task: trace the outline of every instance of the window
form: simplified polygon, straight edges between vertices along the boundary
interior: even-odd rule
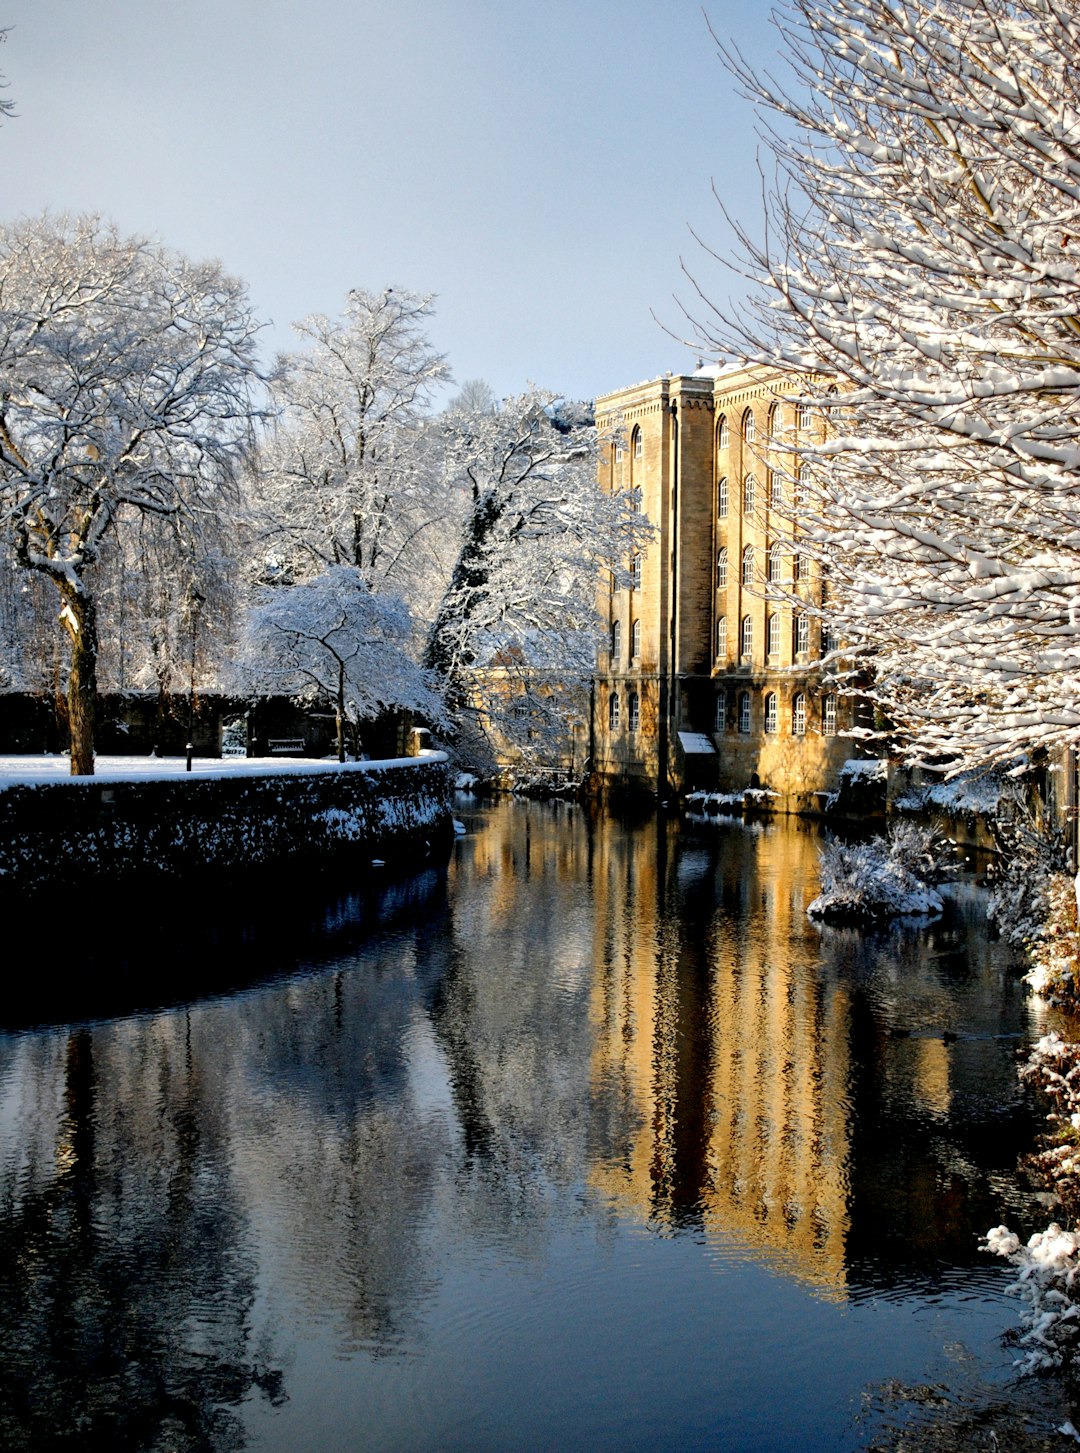
[[[779,510],[783,508],[784,500],[783,477],[778,471],[770,471],[768,478],[768,495],[770,509]]]
[[[770,443],[775,442],[778,438],[780,430],[780,412],[779,405],[775,403],[769,407],[767,419],[767,436]]]
[[[643,441],[641,432],[639,428],[635,428],[632,438],[632,453],[634,460],[641,460],[643,457]]]
[[[720,450],[728,448],[730,441],[728,420],[723,414],[719,420],[717,426],[717,448]]]
[[[744,661],[749,661],[752,655],[753,645],[753,623],[751,615],[747,615],[742,618],[740,630],[740,653]]]
[[[753,474],[749,474],[744,478],[743,493],[743,515],[752,515],[754,511],[756,488],[756,481]]]
[[[807,717],[807,705],[805,693],[799,692],[794,695],[792,706],[792,734],[799,737],[806,735]]]
[[[634,619],[631,624],[630,635],[630,654],[632,658],[638,658],[641,654],[641,624],[640,619]]]
[[[800,551],[796,553],[794,560],[794,579],[797,581],[804,581],[810,578],[810,563],[809,556],[804,552]]]
[[[742,426],[743,439],[747,443],[751,443],[755,440],[756,434],[756,426],[754,414],[751,409],[747,409],[743,415]]]
[[[766,648],[769,656],[778,656],[780,651],[780,636],[781,618],[779,614],[774,612],[768,616],[766,626]]]
[[[784,551],[781,542],[774,542],[769,550],[767,560],[767,580],[774,583],[781,581],[783,576]]]
[[[768,692],[764,699],[764,729],[766,733],[775,734],[778,729],[778,701],[776,693]]]
[[[622,628],[621,621],[617,620],[611,624],[611,656],[613,664],[617,663],[621,655],[621,640]]]
[[[727,655],[727,621],[725,616],[720,616],[716,624],[716,656],[719,661],[726,661]]]
[[[744,691],[739,694],[738,703],[738,729],[740,733],[747,734],[751,732],[751,697],[749,691]]]
[[[622,462],[624,455],[624,448],[621,433],[616,441],[614,448],[614,455],[616,462]]]
[[[803,431],[808,430],[812,427],[813,417],[813,406],[811,401],[803,399],[799,402],[797,410],[797,418],[798,428]]]
[[[794,617],[793,626],[793,648],[796,656],[809,654],[810,644],[810,624],[809,617],[804,613],[799,613]]]
[[[640,727],[640,699],[638,693],[632,692],[628,697],[627,718],[627,730],[635,733]]]
[[[838,637],[832,625],[827,622],[823,622],[821,633],[821,646],[822,654],[825,655],[838,649]]]
[[[754,549],[753,545],[746,545],[743,550],[741,560],[741,581],[744,586],[752,585],[754,580]]]
[[[714,729],[718,732],[726,731],[727,721],[727,691],[721,690],[717,696],[715,704]]]
[[[717,555],[716,570],[716,582],[717,588],[723,588],[727,586],[728,582],[728,552],[726,546],[719,548]]]
[[[837,731],[837,699],[835,694],[830,693],[824,698],[823,707],[823,734],[827,736],[835,736]]]
[[[642,557],[640,553],[636,553],[632,558],[630,565],[631,584],[632,588],[640,589],[642,581]]]
[[[620,722],[620,703],[618,693],[612,693],[609,699],[609,728],[612,732],[618,730]]]
[[[794,472],[793,489],[793,509],[796,514],[800,513],[805,502],[805,491],[802,479],[802,465],[797,465]]]
[[[727,517],[729,510],[729,488],[727,476],[719,478],[717,486],[717,509],[718,517],[723,518]]]

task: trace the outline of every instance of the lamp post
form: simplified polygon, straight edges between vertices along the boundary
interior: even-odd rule
[[[188,600],[191,623],[191,651],[189,685],[188,718],[186,753],[186,772],[192,772],[196,659],[197,645],[198,607],[204,602],[204,598],[193,585],[189,591]]]

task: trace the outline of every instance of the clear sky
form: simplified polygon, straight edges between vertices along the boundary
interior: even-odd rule
[[[692,301],[681,257],[720,303],[739,285],[693,242],[690,226],[723,247],[727,238],[711,182],[740,216],[754,222],[761,208],[754,115],[719,61],[698,0],[171,0],[4,0],[0,22],[10,30],[0,60],[18,114],[0,129],[4,217],[43,211],[102,211],[128,232],[147,232],[197,258],[215,257],[246,281],[266,331],[267,355],[291,344],[290,322],[311,312],[337,313],[349,288],[401,287],[439,295],[432,339],[447,355],[457,381],[482,377],[501,395],[533,382],[582,398],[697,363],[663,328],[686,329],[673,295]],[[712,26],[766,66],[776,45],[766,3],[705,0]]]

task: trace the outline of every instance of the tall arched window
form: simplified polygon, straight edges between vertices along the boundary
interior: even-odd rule
[[[804,581],[810,578],[810,562],[809,557],[804,551],[798,551],[795,555],[793,572],[795,581]]]
[[[743,550],[741,560],[741,580],[743,585],[752,585],[754,581],[754,549],[753,545],[746,545]]]
[[[635,427],[632,436],[632,456],[634,460],[640,461],[643,457],[643,440],[640,428]]]
[[[784,549],[782,544],[777,541],[770,546],[767,558],[767,580],[773,583],[780,582],[783,578]]]
[[[749,662],[753,649],[753,621],[751,615],[747,615],[742,618],[740,629],[740,655],[744,661]]]
[[[642,581],[642,557],[640,553],[636,553],[632,558],[630,564],[631,584],[633,588],[640,589]]]
[[[620,720],[620,701],[617,693],[613,692],[610,696],[609,701],[609,730],[614,731],[619,728]]]
[[[780,431],[780,409],[778,403],[773,403],[768,410],[767,421],[767,437],[770,443],[775,443],[778,439]]]
[[[794,695],[792,706],[792,734],[800,737],[806,735],[807,721],[807,701],[804,693],[799,692]]]
[[[611,626],[611,652],[612,664],[615,665],[619,660],[621,656],[621,647],[622,625],[621,620],[615,620]]]
[[[721,688],[717,696],[715,704],[714,729],[718,732],[726,731],[727,721],[727,692]]]
[[[776,470],[769,472],[768,481],[768,495],[770,509],[781,510],[784,504],[783,476]]]
[[[719,518],[726,518],[729,512],[729,488],[727,476],[723,476],[717,482],[717,513]]]
[[[633,692],[628,696],[627,725],[628,732],[636,732],[640,727],[640,699],[638,693]]]
[[[718,450],[728,449],[730,441],[729,426],[726,415],[721,415],[717,424],[717,446]]]
[[[823,734],[827,736],[835,736],[837,731],[837,699],[835,694],[830,693],[824,698],[823,707]]]
[[[764,729],[766,733],[775,734],[778,729],[778,701],[776,693],[768,692],[764,699]]]
[[[798,426],[801,431],[809,430],[812,426],[813,420],[813,406],[810,400],[804,399],[799,401],[797,413],[797,418]]]
[[[743,415],[742,424],[742,431],[744,442],[751,443],[755,440],[756,434],[756,428],[755,417],[752,410],[748,408]]]
[[[722,662],[726,661],[728,648],[727,631],[727,620],[725,616],[720,616],[716,623],[716,656],[718,661]]]
[[[771,657],[778,656],[780,652],[780,635],[781,617],[777,611],[768,616],[766,626],[766,646],[767,654]]]
[[[796,657],[808,655],[810,647],[810,626],[809,617],[801,612],[795,615],[793,622],[793,647]]]
[[[738,729],[740,733],[747,734],[751,732],[751,697],[749,691],[744,691],[739,694],[738,703]]]
[[[754,514],[756,490],[756,478],[751,472],[745,476],[743,486],[743,513],[748,516]]]
[[[631,657],[636,658],[640,657],[641,653],[641,624],[640,619],[634,619],[631,624],[630,637],[630,651]]]
[[[728,552],[726,546],[722,546],[717,552],[716,573],[716,582],[717,588],[725,588],[728,583]]]

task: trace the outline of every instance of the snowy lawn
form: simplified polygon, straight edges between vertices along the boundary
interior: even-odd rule
[[[185,757],[117,756],[98,756],[95,760],[95,775],[91,778],[71,778],[69,758],[65,755],[32,755],[0,754],[0,790],[14,785],[32,785],[42,782],[104,783],[133,780],[155,780],[187,774]],[[417,757],[339,764],[336,759],[228,758],[193,758],[191,776],[204,778],[209,776],[286,775],[376,770],[391,766],[410,766],[434,760],[446,760],[442,753],[427,753]]]

